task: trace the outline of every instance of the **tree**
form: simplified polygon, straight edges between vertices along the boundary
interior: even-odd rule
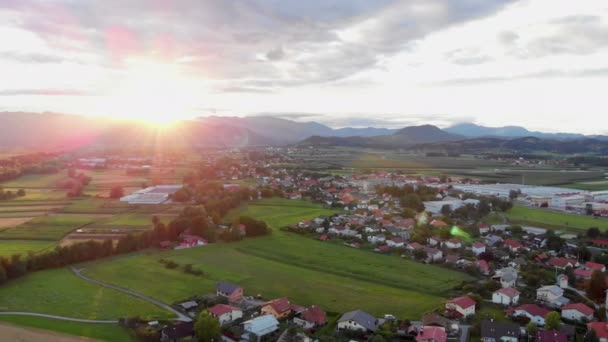
[[[600,231],[599,228],[595,227],[592,227],[588,229],[586,233],[587,237],[594,239],[598,237],[600,235]]]
[[[441,214],[444,216],[449,217],[451,215],[452,211],[452,207],[450,205],[446,204],[442,206],[441,210]]]
[[[221,337],[221,327],[218,320],[209,315],[208,311],[202,311],[195,323],[194,326],[195,335],[198,337],[199,341],[206,342],[216,341],[220,341]]]
[[[184,202],[189,201],[191,197],[189,192],[186,189],[182,188],[172,194],[171,199],[176,202]]]
[[[599,302],[604,298],[605,292],[607,288],[604,274],[598,271],[594,271],[591,278],[586,291],[589,297]]]
[[[529,336],[536,336],[536,335],[538,331],[538,326],[532,321],[531,321],[527,324],[526,328]]]
[[[427,254],[424,250],[420,249],[417,249],[413,251],[413,255],[416,260],[422,260],[426,259],[427,255]]]
[[[595,315],[598,320],[598,321],[602,322],[606,320],[606,308],[602,306],[596,310]]]
[[[594,329],[589,329],[589,330],[585,336],[584,338],[584,342],[599,342],[599,339]]]
[[[515,190],[511,190],[509,193],[509,199],[512,201],[518,198],[519,194],[519,192]]]
[[[22,197],[26,195],[26,193],[24,189],[20,189],[17,191],[17,195],[20,197]]]
[[[410,208],[404,208],[401,215],[405,218],[415,218],[416,214],[416,212]]]
[[[558,330],[559,328],[561,319],[560,314],[555,311],[551,311],[545,318],[545,330]]]
[[[119,186],[115,186],[111,188],[110,193],[110,198],[115,199],[116,199],[120,198],[124,196],[124,191],[123,187]]]

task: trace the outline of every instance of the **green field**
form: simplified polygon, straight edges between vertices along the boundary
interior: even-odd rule
[[[99,324],[92,324],[72,322],[45,318],[22,316],[10,316],[0,315],[0,322],[4,322],[12,324],[40,329],[50,330],[70,335],[86,337],[97,340],[112,342],[130,342],[134,340],[127,330],[117,325]]]
[[[90,276],[125,287],[132,288],[167,302],[179,301],[194,295],[200,295],[213,292],[215,283],[220,280],[235,282],[243,286],[249,296],[260,294],[267,298],[287,296],[295,303],[302,305],[318,304],[330,311],[342,312],[358,308],[364,309],[376,314],[391,313],[412,319],[419,318],[421,313],[435,309],[443,303],[451,288],[470,278],[465,274],[403,260],[396,257],[380,255],[323,242],[278,230],[277,228],[321,215],[329,215],[331,211],[303,201],[292,201],[280,199],[272,199],[257,202],[233,211],[230,216],[244,214],[264,220],[274,228],[272,236],[245,240],[238,243],[226,244],[221,243],[182,251],[148,252],[90,264],[84,272]],[[175,270],[167,270],[157,260],[161,258],[168,258],[182,265],[190,263],[205,272],[205,276],[197,277]]]
[[[608,220],[589,216],[564,213],[537,208],[532,208],[520,206],[515,206],[507,215],[509,219],[516,223],[535,225],[549,228],[564,229],[587,229],[591,227],[597,227],[603,230],[608,230]]]
[[[16,254],[26,255],[30,252],[38,252],[49,249],[55,245],[54,243],[43,241],[19,240],[0,240],[0,256],[10,256]]]
[[[43,216],[15,227],[8,228],[0,231],[0,239],[44,240],[53,241],[58,241],[70,232],[93,221],[92,219],[85,217],[63,216]]]
[[[10,282],[0,287],[0,310],[9,311],[24,311],[58,315],[77,318],[92,319],[114,319],[139,315],[145,317],[157,319],[172,318],[172,314],[144,301],[110,289],[104,288],[80,279],[75,276],[67,269],[51,270],[36,272]]]
[[[67,174],[64,172],[58,172],[60,173],[46,175],[36,174],[25,175],[20,177],[17,179],[6,182],[0,184],[4,188],[22,188],[26,189],[26,193],[28,188],[55,188],[58,181],[62,180],[67,179]]]

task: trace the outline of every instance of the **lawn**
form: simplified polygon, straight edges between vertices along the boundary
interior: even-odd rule
[[[9,282],[0,287],[0,310],[9,311],[24,311],[60,315],[70,317],[88,319],[115,319],[140,315],[144,317],[156,319],[172,318],[172,314],[144,301],[113,290],[101,287],[78,278],[67,269],[55,269],[32,273],[24,277]]]
[[[0,321],[17,325],[30,327],[40,329],[50,330],[70,335],[86,337],[97,340],[113,342],[130,342],[135,339],[130,335],[126,329],[117,325],[99,324],[92,324],[64,321],[46,318],[22,316],[10,316],[0,315]]]
[[[4,188],[22,188],[26,189],[26,194],[28,188],[55,188],[58,181],[67,179],[67,174],[64,172],[58,172],[60,173],[43,175],[41,174],[33,174],[22,176],[17,179],[6,182],[0,184]]]
[[[30,252],[39,252],[50,248],[54,246],[55,244],[51,242],[43,241],[21,240],[0,240],[0,256],[10,256],[16,254],[26,255]]]
[[[0,232],[0,239],[44,240],[55,241],[59,240],[72,231],[80,227],[92,222],[92,219],[85,217],[65,216],[61,216],[42,216],[17,226],[6,229]]]
[[[513,222],[524,224],[536,225],[549,228],[566,229],[587,229],[591,227],[597,227],[604,230],[608,229],[608,220],[589,216],[564,213],[552,211],[544,209],[519,206],[515,206],[507,215]]]
[[[220,243],[182,251],[147,252],[89,264],[85,272],[90,276],[129,288],[133,288],[167,302],[179,301],[192,296],[213,292],[215,283],[220,280],[232,281],[244,287],[248,295],[260,294],[269,299],[286,295],[295,303],[302,305],[319,304],[329,311],[340,312],[361,308],[378,315],[389,313],[416,320],[423,313],[441,306],[451,288],[470,278],[465,274],[403,260],[396,257],[380,255],[323,242],[278,230],[281,227],[320,215],[327,215],[333,212],[305,201],[296,200],[269,199],[235,209],[228,217],[247,215],[264,220],[274,229],[271,236],[244,240],[238,243],[226,244]],[[192,264],[206,273],[203,277],[190,276],[179,270],[168,270],[157,261],[161,258],[169,258],[181,265]]]

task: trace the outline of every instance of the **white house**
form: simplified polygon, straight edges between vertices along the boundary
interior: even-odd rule
[[[476,302],[472,298],[465,296],[452,299],[446,303],[445,307],[448,312],[456,316],[461,317],[466,317],[474,315],[475,313]]]
[[[502,288],[515,287],[518,277],[518,271],[512,267],[508,267],[496,271],[493,279],[500,281]]]
[[[244,333],[241,338],[248,341],[259,341],[262,337],[267,335],[279,329],[279,323],[275,317],[271,315],[263,315],[242,323],[243,325]]]
[[[540,326],[545,326],[545,318],[550,311],[535,304],[526,304],[519,307],[515,308],[512,314],[515,317],[522,317],[520,316],[526,317],[536,324]]]
[[[445,247],[449,249],[458,249],[462,247],[462,243],[460,241],[451,239],[451,240],[446,241],[444,244]]]
[[[229,305],[221,304],[217,304],[208,310],[209,314],[219,320],[221,326],[232,322],[243,317],[243,312],[239,309],[235,307]]]
[[[510,305],[514,305],[518,304],[519,300],[520,292],[515,289],[516,288],[509,287],[503,288],[498,290],[493,293],[492,300],[493,303],[509,306]]]
[[[360,310],[355,311],[347,312],[338,320],[338,326],[337,324],[339,330],[345,330],[367,332],[375,332],[378,327],[378,320],[371,315],[365,312]]]
[[[472,247],[472,251],[476,256],[480,256],[479,255],[486,252],[486,246],[484,243],[480,242],[475,242]]]
[[[581,303],[574,303],[572,304],[563,305],[561,313],[561,317],[565,319],[582,322],[588,322],[594,319],[594,310],[586,305]]]
[[[386,243],[388,246],[396,248],[399,248],[404,246],[404,240],[401,238],[393,238],[388,240],[387,239]]]
[[[568,304],[569,300],[563,296],[564,290],[560,287],[556,285],[551,285],[549,286],[544,286],[538,289],[537,290],[537,301],[538,301],[548,306],[559,308],[566,304]]]
[[[377,235],[375,236],[369,236],[368,238],[368,242],[375,244],[383,243],[386,241],[386,237],[383,235]]]
[[[443,254],[442,251],[434,248],[428,247],[424,248],[424,250],[427,254],[427,260],[433,262],[441,260],[443,258]]]

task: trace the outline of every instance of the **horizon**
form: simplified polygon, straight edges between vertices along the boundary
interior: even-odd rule
[[[452,2],[445,0],[399,2],[395,0],[311,2],[246,1],[129,1],[118,4],[105,1],[86,2],[24,0],[0,4],[0,35],[5,43],[0,50],[0,70],[11,82],[0,87],[1,111],[56,112],[95,116],[137,118],[160,123],[209,115],[226,116],[247,116],[263,114],[300,121],[314,121],[333,127],[403,127],[428,123],[444,128],[457,123],[468,122],[490,127],[521,126],[533,131],[608,135],[608,117],[605,113],[603,87],[608,80],[608,5],[600,0],[587,1],[583,7],[566,0],[505,0]]]

